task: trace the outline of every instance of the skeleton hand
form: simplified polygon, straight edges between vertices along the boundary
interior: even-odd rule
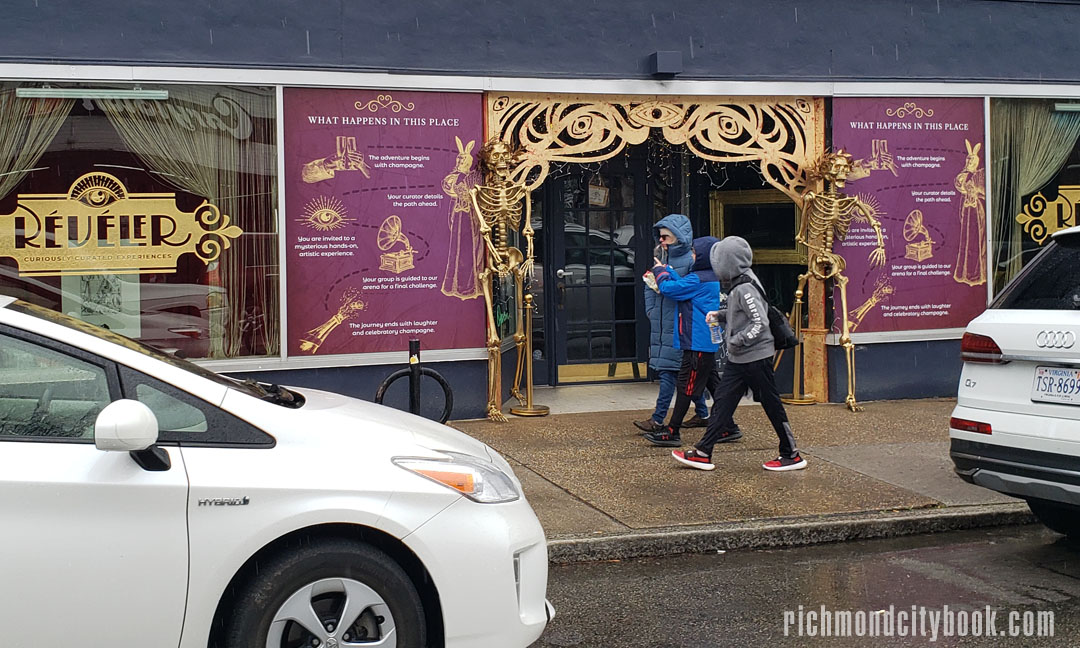
[[[879,247],[872,251],[869,256],[870,266],[871,269],[884,266],[886,258],[886,253],[883,247]]]

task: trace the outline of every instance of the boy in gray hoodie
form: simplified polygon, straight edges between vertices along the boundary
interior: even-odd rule
[[[763,464],[765,470],[786,471],[805,468],[807,464],[798,452],[788,419],[775,384],[772,363],[775,350],[768,322],[768,306],[759,282],[751,270],[752,250],[742,237],[729,236],[712,246],[710,253],[711,266],[728,294],[727,307],[709,314],[709,318],[725,323],[728,361],[719,384],[705,436],[690,450],[671,452],[674,458],[685,465],[704,470],[711,470],[716,466],[710,461],[713,448],[725,431],[720,422],[730,420],[747,387],[755,392],[779,439],[779,457]]]

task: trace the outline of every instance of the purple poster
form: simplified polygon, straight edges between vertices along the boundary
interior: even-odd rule
[[[854,219],[846,239],[833,249],[846,259],[848,276],[847,315],[853,332],[874,332],[961,328],[985,309],[987,295],[984,125],[983,100],[978,98],[836,98],[833,103],[833,146],[846,150],[862,168],[841,191],[864,202],[881,225],[885,256],[884,266],[870,262],[879,242],[870,221]],[[839,289],[833,292],[837,314],[842,306]],[[838,314],[832,330],[841,330]]]
[[[482,94],[468,93],[409,92],[335,89],[284,89],[284,133],[287,261],[288,345],[290,356],[405,351],[411,338],[419,338],[423,349],[477,348],[485,344],[484,302],[478,276],[483,264],[483,248],[470,207],[469,189],[480,180],[476,160],[482,137]]]

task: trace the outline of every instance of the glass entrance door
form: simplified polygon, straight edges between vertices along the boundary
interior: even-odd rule
[[[639,277],[651,263],[650,213],[647,207],[644,161],[627,154],[601,164],[599,169],[581,167],[577,172],[555,179],[546,197],[550,201],[547,212],[543,279],[546,290],[547,333],[554,344],[548,345],[548,370],[554,372],[555,383],[646,379],[648,352],[648,323],[644,316]]]

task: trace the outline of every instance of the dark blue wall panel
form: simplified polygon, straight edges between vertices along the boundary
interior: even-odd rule
[[[857,345],[855,354],[856,372],[856,397],[857,401],[938,397],[955,397],[962,365],[959,340],[939,340],[937,341],[882,343]],[[840,346],[828,346],[830,402],[844,402],[847,392],[847,375],[845,354]]]
[[[197,2],[161,2],[157,0],[23,0],[5,3],[0,29],[0,60],[283,67],[553,77],[648,78],[648,58],[657,49],[681,52],[684,70],[679,78],[766,80],[941,79],[1049,82],[1080,80],[1077,59],[1080,5],[1068,0],[1021,2],[1002,0],[671,0],[551,0],[547,2],[476,0],[471,2],[359,0],[205,0]]]
[[[405,365],[362,366],[233,373],[228,375],[238,378],[254,378],[258,380],[298,387],[306,387],[340,393],[373,402],[377,390],[384,379]],[[440,363],[425,363],[424,365],[439,372],[451,384],[454,400],[452,419],[482,418],[486,411],[487,361],[460,361]],[[421,415],[436,419],[444,407],[442,393],[434,381],[425,378],[421,384]],[[397,380],[387,393],[383,404],[408,411],[408,378]]]

